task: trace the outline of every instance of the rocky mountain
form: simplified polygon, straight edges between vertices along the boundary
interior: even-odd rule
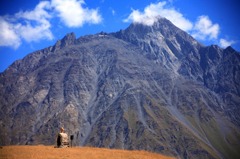
[[[55,45],[35,52],[26,56],[24,59],[14,62],[7,70],[0,74],[0,145],[21,144],[54,144],[56,135],[59,127],[64,126],[67,132],[74,135],[74,145],[104,147],[122,149],[141,149],[175,156],[181,158],[239,158],[240,138],[240,84],[239,80],[240,74],[240,54],[232,48],[221,49],[217,46],[203,46],[188,34],[174,26],[168,19],[161,18],[152,26],[147,26],[140,24],[131,24],[127,29],[114,33],[106,33],[102,32],[97,34],[84,36],[77,39],[73,33],[68,34],[61,40],[57,41]]]

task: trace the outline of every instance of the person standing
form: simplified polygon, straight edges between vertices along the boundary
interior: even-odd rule
[[[57,146],[58,148],[62,148],[69,147],[69,141],[67,133],[66,134],[63,127],[60,128],[60,133],[58,133],[57,140]]]

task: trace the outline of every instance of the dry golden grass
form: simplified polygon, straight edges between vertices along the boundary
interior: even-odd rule
[[[5,146],[0,149],[0,159],[174,159],[171,157],[169,157],[154,153],[152,153],[144,151],[136,151],[120,150],[101,148],[78,147],[68,148],[55,148],[52,146],[45,146],[39,145],[41,146]]]

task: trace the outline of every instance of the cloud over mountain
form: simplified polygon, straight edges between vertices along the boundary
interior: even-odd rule
[[[192,29],[194,30],[192,35],[194,35],[192,36],[198,39],[207,39],[205,38],[213,39],[217,39],[219,33],[220,27],[218,24],[212,24],[212,22],[209,18],[208,16],[200,16],[195,24],[194,28]]]
[[[126,22],[133,21],[131,22],[141,23],[147,25],[153,25],[153,23],[157,21],[159,16],[164,17],[170,20],[170,21],[181,29],[185,31],[191,30],[193,26],[194,25],[179,12],[173,8],[172,7],[168,7],[167,2],[164,1],[164,2],[153,3],[148,6],[146,6],[143,12],[138,11],[140,10],[135,10],[133,9],[131,14],[129,15],[127,19],[123,20]]]
[[[69,27],[80,27],[86,23],[98,24],[99,23],[102,21],[102,18],[97,9],[91,9],[85,8],[82,6],[86,3],[82,0],[52,0],[52,6],[57,13],[58,13],[58,17],[62,20],[65,25]]]
[[[103,0],[100,2],[87,2],[95,5],[96,6],[91,6],[84,1],[86,0],[48,0],[44,1],[39,1],[38,4],[32,4],[36,7],[28,10],[17,11],[14,13],[6,15],[0,15],[0,27],[1,31],[0,36],[1,39],[0,46],[10,47],[16,49],[18,49],[21,44],[33,42],[38,42],[44,40],[54,40],[54,29],[59,25],[67,30],[69,28],[78,28],[82,27],[86,24],[98,24],[102,23],[104,18],[104,26],[111,27],[120,26],[112,21],[113,17],[118,18],[116,21],[122,21],[126,22],[141,23],[150,26],[159,19],[157,17],[163,17],[168,19],[176,26],[192,35],[195,38],[202,41],[203,43],[208,42],[217,44],[224,47],[234,44],[238,41],[236,40],[220,38],[220,32],[221,28],[219,24],[213,21],[214,17],[210,17],[206,12],[204,15],[195,15],[197,19],[190,19],[187,15],[188,13],[180,11],[179,8],[175,8],[173,1],[169,0],[156,2],[157,3],[144,4],[142,9],[132,7],[132,11],[129,11],[132,4],[125,8],[122,8],[120,4],[116,6],[121,9],[121,13],[112,3]],[[112,12],[106,14],[106,10]],[[105,8],[103,7],[106,5],[110,5]],[[128,3],[128,2],[120,2],[123,3]]]
[[[0,16],[0,27],[1,31],[0,36],[1,39],[0,46],[4,46],[11,47],[17,49],[21,44],[23,39],[27,42],[37,41],[45,39],[52,40],[54,36],[51,30],[52,25],[50,21],[54,18],[58,18],[68,27],[80,27],[86,23],[97,24],[101,22],[102,18],[97,9],[89,9],[82,6],[85,4],[84,0],[53,0],[51,1],[43,1],[39,2],[33,10],[27,11],[20,11],[14,14],[15,15]]]
[[[28,11],[24,11],[26,12],[21,11],[12,16],[8,15],[9,16],[0,17],[0,27],[1,29],[0,38],[3,39],[1,43],[0,42],[0,46],[9,46],[15,48],[15,49],[19,47],[21,43],[22,38],[23,39],[28,42],[36,41],[44,39],[49,39],[49,40],[53,39],[53,36],[50,29],[51,25],[49,21],[51,17],[51,16],[48,11],[50,2],[46,1],[42,1],[33,9],[35,10]]]
[[[189,33],[195,38],[199,40],[215,40],[221,47],[225,47],[229,46],[234,43],[232,40],[218,39],[218,36],[220,32],[220,28],[219,24],[215,23],[212,22],[210,18],[206,15],[202,15],[197,18],[196,22],[193,22],[188,19],[179,11],[170,5],[170,2],[166,1],[162,1],[164,2],[152,3],[150,5],[146,6],[142,12],[138,10],[132,9],[132,11],[126,19],[124,19],[124,22],[128,22],[139,23],[150,26],[154,24],[158,19],[158,17],[164,17],[168,19],[175,25],[181,29],[188,32]]]
[[[7,46],[15,48],[15,49],[19,47],[20,43],[21,43],[20,40],[19,36],[15,34],[14,28],[12,24],[7,22],[6,20],[1,17],[0,18],[0,31],[1,29],[0,36],[1,40],[0,42],[0,46]]]
[[[20,12],[16,13],[14,17],[16,22],[14,26],[14,32],[19,36],[28,42],[41,40],[42,39],[49,39],[49,40],[53,39],[53,35],[50,29],[51,27],[50,20],[52,17],[50,13],[49,14],[50,4],[48,1],[42,1],[36,6],[34,10],[30,11]],[[22,22],[19,22],[19,20],[22,20]]]
[[[224,48],[230,46],[235,43],[237,43],[235,41],[231,40],[229,41],[225,39],[220,39],[220,46]]]

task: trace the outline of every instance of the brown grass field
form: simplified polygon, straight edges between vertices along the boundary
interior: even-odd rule
[[[55,148],[52,146],[46,146],[40,145],[38,146],[4,146],[0,148],[0,159],[173,159],[173,157],[164,156],[159,154],[143,151],[135,151],[110,149],[102,148],[83,147],[63,148]]]

